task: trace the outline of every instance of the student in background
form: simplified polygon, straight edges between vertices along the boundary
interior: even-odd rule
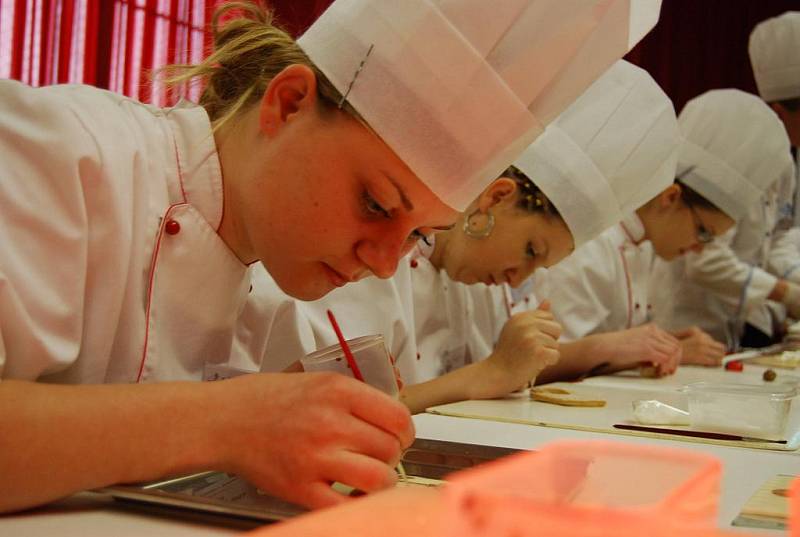
[[[701,201],[690,202],[700,243],[705,235],[707,243],[704,248],[695,248],[671,263],[658,263],[653,280],[655,316],[659,324],[671,329],[687,326],[698,326],[726,345],[727,350],[736,350],[740,344],[747,346],[764,346],[776,337],[784,315],[774,307],[780,304],[794,318],[800,317],[800,286],[781,277],[788,268],[800,261],[793,238],[781,224],[781,201],[791,195],[794,170],[785,129],[775,113],[758,98],[740,91],[728,89],[710,91],[690,101],[680,115],[679,122],[684,139],[680,155],[679,171],[682,183],[737,224],[712,242],[710,235],[722,230]]]
[[[793,215],[792,223],[796,227],[800,222],[800,211],[798,211],[798,201],[800,174],[800,156],[797,151],[800,141],[800,11],[791,11],[759,23],[751,33],[749,43],[749,54],[758,91],[763,100],[767,102],[783,123],[789,137],[795,160],[795,197],[780,200],[780,211],[785,215],[792,211]],[[800,282],[800,263],[781,276],[795,282]]]

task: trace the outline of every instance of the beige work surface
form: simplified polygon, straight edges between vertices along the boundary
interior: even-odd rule
[[[791,444],[745,440],[739,441],[681,436],[675,434],[625,430],[613,428],[614,424],[636,424],[632,418],[632,403],[637,400],[655,399],[682,409],[687,408],[686,396],[679,391],[687,383],[705,380],[719,382],[738,382],[760,384],[763,368],[751,366],[741,373],[728,372],[718,368],[681,368],[675,376],[662,379],[644,379],[629,373],[595,378],[578,383],[554,383],[547,386],[566,389],[579,397],[604,400],[608,403],[603,407],[567,407],[530,400],[527,392],[514,394],[504,399],[480,401],[466,401],[429,408],[427,412],[439,415],[514,423],[574,430],[666,439],[692,443],[702,443],[780,451],[796,451],[798,447],[797,436]],[[669,426],[669,428],[691,430],[688,426]]]

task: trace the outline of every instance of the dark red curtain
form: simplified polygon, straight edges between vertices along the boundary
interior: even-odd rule
[[[301,35],[319,16],[334,0],[267,0],[267,4],[274,10],[276,17],[285,29],[295,36]]]
[[[209,45],[209,35],[203,31],[218,0],[0,0],[0,76],[16,78],[35,85],[60,82],[85,82],[163,105],[168,100],[161,87],[150,88],[148,72],[168,63],[198,60]],[[755,87],[747,53],[748,35],[757,22],[791,9],[800,9],[800,0],[664,0],[660,23],[627,58],[648,70],[671,97],[679,111],[688,99],[712,88],[735,87],[754,92]],[[275,10],[277,18],[295,35],[299,35],[331,4],[333,0],[265,0]]]
[[[747,50],[748,37],[753,27],[760,21],[790,10],[800,10],[800,0],[663,0],[661,19],[656,28],[627,56],[628,60],[648,70],[674,101],[678,111],[688,100],[712,88],[736,87],[751,92],[756,92]],[[333,0],[270,0],[278,17],[295,34],[302,33]]]
[[[789,10],[800,10],[800,0],[664,0],[659,25],[626,58],[648,70],[673,100],[678,111],[682,109],[686,101],[710,89],[732,87],[755,93],[756,89],[748,54],[748,41],[750,32],[758,22]]]

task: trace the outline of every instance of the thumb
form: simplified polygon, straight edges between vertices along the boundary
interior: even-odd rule
[[[542,302],[541,302],[537,308],[538,310],[543,311],[548,311],[548,313],[551,309],[551,305],[550,301],[546,299]]]

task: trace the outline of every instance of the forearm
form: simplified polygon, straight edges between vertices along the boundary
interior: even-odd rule
[[[485,367],[485,360],[455,370],[426,382],[413,385],[405,386],[401,392],[401,400],[409,409],[412,414],[424,412],[426,408],[443,404],[476,398],[479,396],[474,388],[478,383],[478,378]]]
[[[617,364],[618,354],[614,342],[616,338],[616,333],[603,333],[589,335],[572,342],[561,343],[560,348],[561,358],[557,363],[543,370],[536,379],[536,384],[541,384],[578,378],[595,370],[597,374],[604,373],[609,373],[626,369],[625,366]]]
[[[195,383],[175,383],[155,385],[111,385],[67,386],[3,380],[0,384],[0,476],[0,512],[19,509],[50,501],[74,492],[121,482],[144,481],[167,475],[209,468],[219,457],[214,453],[213,400],[206,386]]]

